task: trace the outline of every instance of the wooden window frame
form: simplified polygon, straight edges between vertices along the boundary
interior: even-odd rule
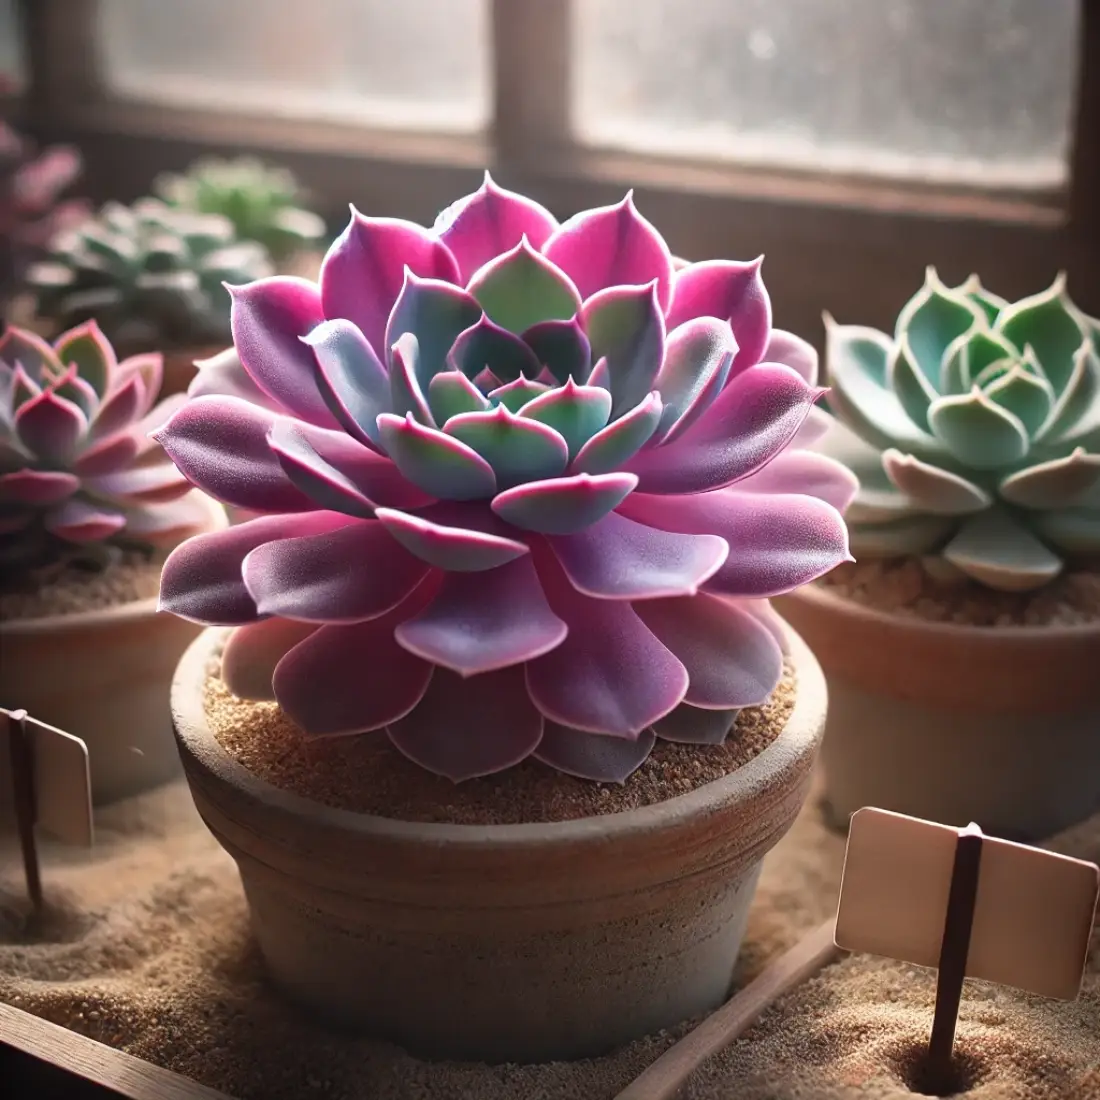
[[[1100,315],[1100,50],[1100,0],[1082,0],[1075,118],[1068,188],[1058,195],[1023,196],[950,187],[761,170],[582,147],[570,135],[570,0],[491,0],[492,121],[484,135],[438,135],[387,131],[344,123],[303,121],[129,102],[111,96],[102,77],[96,46],[97,0],[21,0],[30,83],[20,107],[24,124],[43,140],[72,140],[84,149],[87,165],[86,188],[95,199],[137,197],[159,170],[182,168],[199,153],[248,150],[280,160],[298,173],[323,211],[338,222],[349,199],[361,209],[428,222],[454,197],[476,187],[485,166],[504,184],[527,191],[563,217],[578,209],[615,201],[632,186],[644,211],[662,230],[675,252],[689,258],[766,256],[765,272],[777,322],[820,344],[823,309],[843,321],[887,327],[930,263],[952,282],[977,270],[988,286],[1009,297],[1023,296],[1047,285],[1059,269],[1069,271],[1071,293],[1083,308]]]

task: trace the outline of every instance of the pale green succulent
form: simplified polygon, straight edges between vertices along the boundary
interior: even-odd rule
[[[154,187],[158,195],[171,206],[206,214],[217,214],[230,219],[240,239],[257,241],[265,247],[276,261],[284,260],[299,250],[319,246],[326,233],[325,223],[318,215],[301,207],[302,193],[297,181],[289,170],[268,165],[255,157],[240,157],[235,159],[203,158],[195,162],[185,174],[166,173],[156,179]]]
[[[179,210],[147,197],[128,207],[109,201],[97,215],[52,239],[47,259],[29,269],[25,282],[35,298],[37,315],[65,329],[92,319],[122,354],[229,342],[231,300],[224,283],[241,284],[272,274],[271,257],[259,243],[238,239],[231,222],[222,216]]]
[[[1044,292],[1011,304],[987,291],[974,275],[959,287],[947,288],[929,267],[923,288],[901,309],[893,336],[862,326],[839,325],[826,316],[829,403],[836,419],[818,448],[848,465],[860,481],[860,490],[846,514],[856,559],[938,555],[941,569],[960,572],[989,587],[1013,592],[1041,587],[1062,573],[1066,558],[1100,554],[1100,321],[1086,315],[1068,299],[1063,274]]]

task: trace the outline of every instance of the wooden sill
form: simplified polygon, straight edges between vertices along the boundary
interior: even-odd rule
[[[1065,195],[1057,191],[1032,194],[991,193],[897,181],[789,172],[780,173],[708,161],[658,157],[572,145],[536,148],[528,162],[500,163],[491,134],[447,134],[392,131],[349,124],[164,106],[118,100],[74,106],[66,115],[65,128],[73,137],[119,136],[165,140],[236,149],[247,147],[302,156],[309,153],[390,165],[431,166],[478,172],[487,166],[542,181],[543,190],[565,181],[623,190],[627,187],[725,200],[758,201],[926,218],[943,218],[1054,229],[1065,222]]]

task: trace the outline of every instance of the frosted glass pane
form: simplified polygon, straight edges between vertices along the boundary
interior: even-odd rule
[[[0,0],[0,79],[13,82],[18,86],[22,84],[24,74],[22,65],[21,42],[16,7],[16,0]]]
[[[150,101],[360,122],[371,125],[463,131],[481,128],[487,120],[489,98],[487,72],[488,41],[486,0],[166,0],[101,0],[101,50],[109,81],[117,92]]]
[[[1078,0],[574,0],[574,43],[577,67],[573,108],[577,132],[589,144],[800,168],[1015,187],[1049,187],[1065,180],[1079,20]]]

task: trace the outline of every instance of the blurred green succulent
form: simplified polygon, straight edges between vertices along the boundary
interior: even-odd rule
[[[1069,300],[1061,274],[1048,290],[1012,304],[989,293],[974,275],[959,287],[947,288],[929,267],[923,288],[901,309],[893,336],[862,326],[838,325],[828,316],[826,359],[833,425],[817,447],[848,465],[860,481],[860,490],[846,514],[856,558],[940,555],[940,569],[964,574],[991,588],[1022,592],[1047,584],[1063,570],[1066,556],[1100,554],[1100,321],[1086,315]]]
[[[235,159],[204,158],[195,162],[185,174],[165,173],[154,183],[155,193],[172,206],[201,213],[218,214],[230,219],[240,239],[257,241],[265,247],[278,263],[294,253],[320,244],[326,233],[325,224],[321,217],[301,207],[302,192],[293,174],[286,169],[268,166],[256,158],[242,157]]]
[[[65,329],[94,318],[109,341],[126,354],[141,350],[166,350],[230,341],[230,296],[222,283],[243,284],[272,273],[271,257],[259,243],[238,240],[231,222],[226,218],[177,210],[156,199],[146,198],[129,207],[108,202],[97,216],[53,238],[47,259],[29,269],[26,283],[35,296],[38,315]]]

